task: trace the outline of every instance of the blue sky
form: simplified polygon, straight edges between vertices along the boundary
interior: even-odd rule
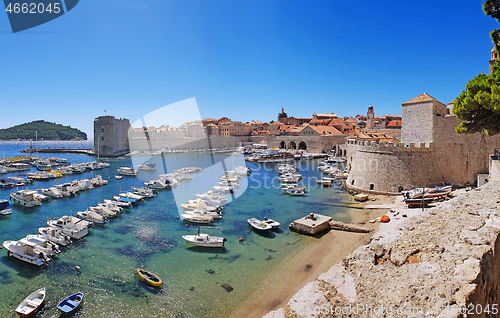
[[[12,34],[6,13],[0,15],[0,103],[1,107],[0,128],[39,119],[51,121],[78,128],[92,135],[93,118],[106,113],[134,121],[144,115],[166,105],[194,97],[203,118],[226,116],[234,120],[275,120],[283,105],[288,114],[297,117],[310,117],[313,112],[336,112],[339,116],[365,114],[370,103],[374,106],[376,115],[401,114],[401,103],[425,92],[445,103],[450,102],[463,90],[467,81],[479,73],[488,71],[488,62],[492,45],[489,32],[500,25],[484,14],[480,0],[404,2],[400,1],[208,0],[84,0],[64,16],[36,28]]]

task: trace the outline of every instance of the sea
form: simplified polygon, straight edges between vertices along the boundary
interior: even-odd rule
[[[350,197],[337,186],[322,187],[315,182],[322,176],[317,167],[318,159],[293,162],[304,177],[302,182],[309,192],[303,197],[292,197],[282,194],[277,179],[276,164],[257,164],[245,162],[242,154],[232,153],[211,154],[202,152],[156,155],[132,155],[111,159],[98,158],[80,154],[37,154],[41,158],[56,157],[68,159],[72,164],[99,160],[110,163],[110,167],[46,181],[39,181],[21,188],[39,189],[99,174],[108,181],[107,185],[82,192],[73,197],[52,200],[34,208],[24,208],[11,202],[12,214],[0,217],[0,241],[21,239],[29,234],[36,234],[38,228],[46,226],[47,220],[78,213],[106,199],[156,178],[158,174],[194,166],[203,168],[202,172],[192,174],[193,179],[181,181],[180,185],[172,190],[159,190],[158,195],[121,214],[103,226],[94,225],[86,237],[67,246],[49,263],[41,267],[25,263],[7,254],[5,249],[0,249],[0,317],[16,317],[14,309],[29,294],[39,288],[46,287],[47,294],[45,307],[34,317],[59,317],[56,305],[65,297],[76,292],[84,292],[85,298],[75,317],[229,317],[232,311],[248,299],[262,282],[262,278],[283,265],[286,259],[316,243],[318,239],[293,232],[287,228],[291,222],[312,212],[332,216],[335,220],[349,222]],[[208,191],[225,171],[244,164],[253,172],[241,181],[234,194],[227,195],[229,203],[225,206],[222,219],[216,221],[212,227],[203,227],[199,231],[228,239],[224,248],[202,248],[191,245],[182,239],[182,235],[197,233],[198,227],[184,222],[179,216],[180,204],[196,198],[194,194]],[[138,176],[115,180],[118,167],[135,165],[146,162],[156,163],[158,170],[154,172],[140,172]],[[246,220],[253,217],[260,219],[271,218],[281,223],[279,231],[263,234],[254,232]],[[30,142],[0,142],[0,157],[22,156],[19,151],[30,147]],[[138,279],[136,268],[143,268],[159,275],[165,284],[159,289],[148,286]],[[38,142],[37,147],[91,148],[92,142],[46,142]],[[0,199],[8,199],[14,189],[0,189]],[[5,174],[0,177],[15,176],[18,172]]]

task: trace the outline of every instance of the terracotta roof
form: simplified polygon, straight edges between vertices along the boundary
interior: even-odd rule
[[[402,121],[392,120],[394,121],[391,121],[385,126],[390,127],[401,127],[402,125]]]
[[[342,133],[334,127],[332,126],[308,126],[310,127],[321,135],[343,135],[343,133]]]
[[[434,101],[444,105],[444,104],[440,102],[431,96],[426,93],[424,93],[406,102],[402,103],[402,105],[413,104],[417,103]]]
[[[328,124],[330,121],[330,119],[315,119],[317,120],[312,120],[308,123],[311,125],[328,125]]]

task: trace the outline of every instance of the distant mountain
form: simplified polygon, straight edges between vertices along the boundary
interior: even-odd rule
[[[87,134],[77,129],[62,125],[48,122],[41,120],[35,121],[15,126],[5,129],[0,129],[0,140],[36,140],[37,137],[40,140],[87,140]]]

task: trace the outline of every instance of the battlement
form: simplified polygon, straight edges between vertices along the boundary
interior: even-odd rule
[[[410,144],[388,142],[378,143],[374,141],[359,141],[356,143],[351,143],[347,145],[351,146],[356,148],[355,149],[360,151],[383,152],[408,153],[412,153],[413,152],[417,153],[426,152],[430,152],[434,151],[434,143],[426,143],[422,142],[418,144],[412,143],[408,143]]]

